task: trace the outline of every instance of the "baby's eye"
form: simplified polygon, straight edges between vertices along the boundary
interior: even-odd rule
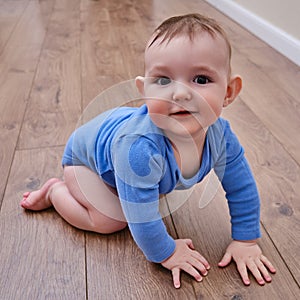
[[[156,79],[155,82],[156,83],[160,85],[169,85],[167,84],[171,83],[171,79],[167,77],[160,77]]]
[[[194,81],[195,83],[203,85],[208,83],[212,81],[206,76],[204,75],[198,75],[193,79],[193,83]]]

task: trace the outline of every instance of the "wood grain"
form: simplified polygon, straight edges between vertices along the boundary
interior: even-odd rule
[[[27,103],[39,58],[43,41],[46,33],[45,29],[39,21],[42,16],[38,8],[38,3],[35,1],[30,1],[27,6],[23,2],[24,11],[18,22],[12,30],[10,37],[0,55],[0,109],[1,113],[0,124],[0,142],[1,146],[0,151],[0,205],[3,198],[3,193],[14,154]],[[51,0],[44,8],[43,17],[46,18],[45,22],[47,22],[47,16],[51,9]],[[30,34],[25,34],[25,31],[32,32],[39,28],[34,38],[30,38]]]
[[[299,91],[300,68],[202,0],[149,0],[99,1],[81,0],[26,0],[10,1],[0,0],[0,208],[0,269],[2,275],[0,281],[0,299],[204,299],[298,299],[300,282],[299,247],[299,184],[300,180],[299,133]],[[19,206],[23,191],[37,189],[47,178],[62,175],[60,160],[64,145],[69,135],[80,123],[107,109],[126,104],[136,106],[143,102],[134,85],[134,76],[143,75],[143,53],[145,44],[154,28],[167,17],[190,12],[203,13],[219,20],[228,33],[233,45],[233,71],[241,74],[244,79],[244,88],[239,100],[224,112],[243,145],[257,181],[262,201],[261,220],[263,232],[262,247],[278,269],[272,283],[260,288],[253,280],[250,288],[243,285],[233,263],[226,269],[216,267],[230,239],[230,225],[225,197],[222,191],[217,189],[214,199],[205,198],[199,203],[206,181],[190,196],[191,191],[169,195],[161,200],[167,227],[174,238],[192,238],[196,247],[210,261],[212,268],[202,283],[197,283],[188,275],[182,273],[182,287],[178,291],[172,287],[171,273],[158,265],[147,262],[131,237],[128,229],[112,235],[101,235],[79,231],[68,225],[51,209],[38,213],[25,213]]]
[[[124,295],[131,299],[194,299],[195,295],[190,278],[183,276],[183,287],[178,291],[174,289],[170,272],[159,265],[147,262],[141,251],[136,246],[127,228],[123,231],[109,236],[91,234],[87,234],[87,266],[88,296],[92,299],[124,299]],[[169,216],[167,218],[168,230],[176,239],[176,235]]]
[[[6,44],[11,36],[13,31],[24,11],[28,3],[28,1],[9,1],[1,0],[0,3],[0,53],[2,52]]]
[[[110,87],[128,79],[125,67],[127,62],[122,60],[122,49],[120,49],[118,41],[115,36],[116,29],[114,23],[112,23],[108,5],[109,1],[101,1],[101,5],[96,2],[85,0],[81,1],[81,41],[82,81],[82,89],[83,107],[85,107],[97,96]]]
[[[242,99],[261,121],[280,142],[282,144],[298,163],[300,163],[300,155],[299,151],[300,143],[300,137],[299,133],[300,127],[300,122],[299,101],[290,94],[286,89],[282,89],[281,85],[279,84],[280,80],[271,80],[269,75],[265,70],[263,71],[259,68],[255,67],[255,65],[245,57],[239,56],[236,63],[239,67],[239,73],[243,74],[244,82],[244,88],[242,93],[243,97]],[[298,88],[298,94],[300,94],[300,85]],[[254,75],[255,74],[256,79],[254,82]],[[280,79],[283,81],[286,79],[282,78]]]
[[[25,212],[19,205],[23,192],[39,188],[43,182],[51,176],[61,176],[60,158],[63,148],[54,148],[50,150],[39,150],[17,151],[15,156],[0,215],[0,234],[1,238],[0,263],[1,276],[0,283],[0,299],[84,299],[86,286],[85,279],[85,256],[84,233],[69,226],[51,209],[39,213]]]
[[[81,94],[80,61],[80,1],[65,1],[56,1],[48,28],[48,33],[44,43],[34,83],[27,108],[18,146],[19,149],[43,147],[51,145],[64,145],[68,137],[75,128],[81,112]]]

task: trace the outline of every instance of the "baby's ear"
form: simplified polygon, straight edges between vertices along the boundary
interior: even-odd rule
[[[138,90],[141,95],[144,95],[144,84],[145,78],[141,76],[137,76],[135,80],[135,83]]]
[[[238,75],[234,75],[236,76],[231,77],[228,85],[227,88],[226,96],[224,100],[223,107],[225,107],[232,103],[236,98],[239,94],[242,88],[242,78]]]

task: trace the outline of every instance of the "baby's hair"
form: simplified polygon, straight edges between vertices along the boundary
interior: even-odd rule
[[[170,18],[166,20],[155,29],[154,33],[154,37],[151,42],[148,46],[148,48],[152,46],[155,42],[155,41],[161,37],[164,37],[160,42],[160,44],[166,41],[168,42],[177,36],[187,34],[192,41],[196,33],[203,32],[208,32],[211,36],[215,37],[216,34],[220,34],[226,42],[228,48],[229,54],[229,62],[231,58],[231,46],[227,35],[221,26],[213,19],[200,14],[194,13],[179,16],[175,16]]]

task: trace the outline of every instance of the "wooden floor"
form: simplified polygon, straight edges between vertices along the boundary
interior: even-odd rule
[[[0,216],[0,299],[220,299],[300,299],[300,92],[300,68],[201,0],[40,0],[0,0],[0,202],[1,209]],[[127,231],[107,236],[83,232],[68,225],[52,209],[39,213],[24,212],[19,206],[23,191],[37,189],[49,176],[61,176],[60,158],[67,138],[77,125],[83,111],[88,116],[137,97],[129,81],[107,91],[109,87],[143,74],[143,52],[146,40],[156,25],[168,16],[190,12],[202,12],[218,19],[229,33],[234,48],[233,69],[244,77],[244,89],[238,101],[224,112],[241,140],[257,180],[262,200],[261,222],[263,235],[260,245],[278,269],[272,283],[261,287],[253,281],[249,288],[243,285],[233,263],[228,268],[220,269],[217,264],[230,240],[230,225],[223,192],[219,189],[214,198],[208,205],[200,201],[201,190],[207,190],[204,183],[184,202],[186,194],[173,195],[167,198],[172,214],[164,220],[174,238],[192,237],[196,247],[211,263],[212,269],[202,283],[197,283],[186,275],[182,275],[182,288],[174,290],[169,272],[158,265],[147,262]],[[102,96],[91,102],[97,95],[106,90]]]

